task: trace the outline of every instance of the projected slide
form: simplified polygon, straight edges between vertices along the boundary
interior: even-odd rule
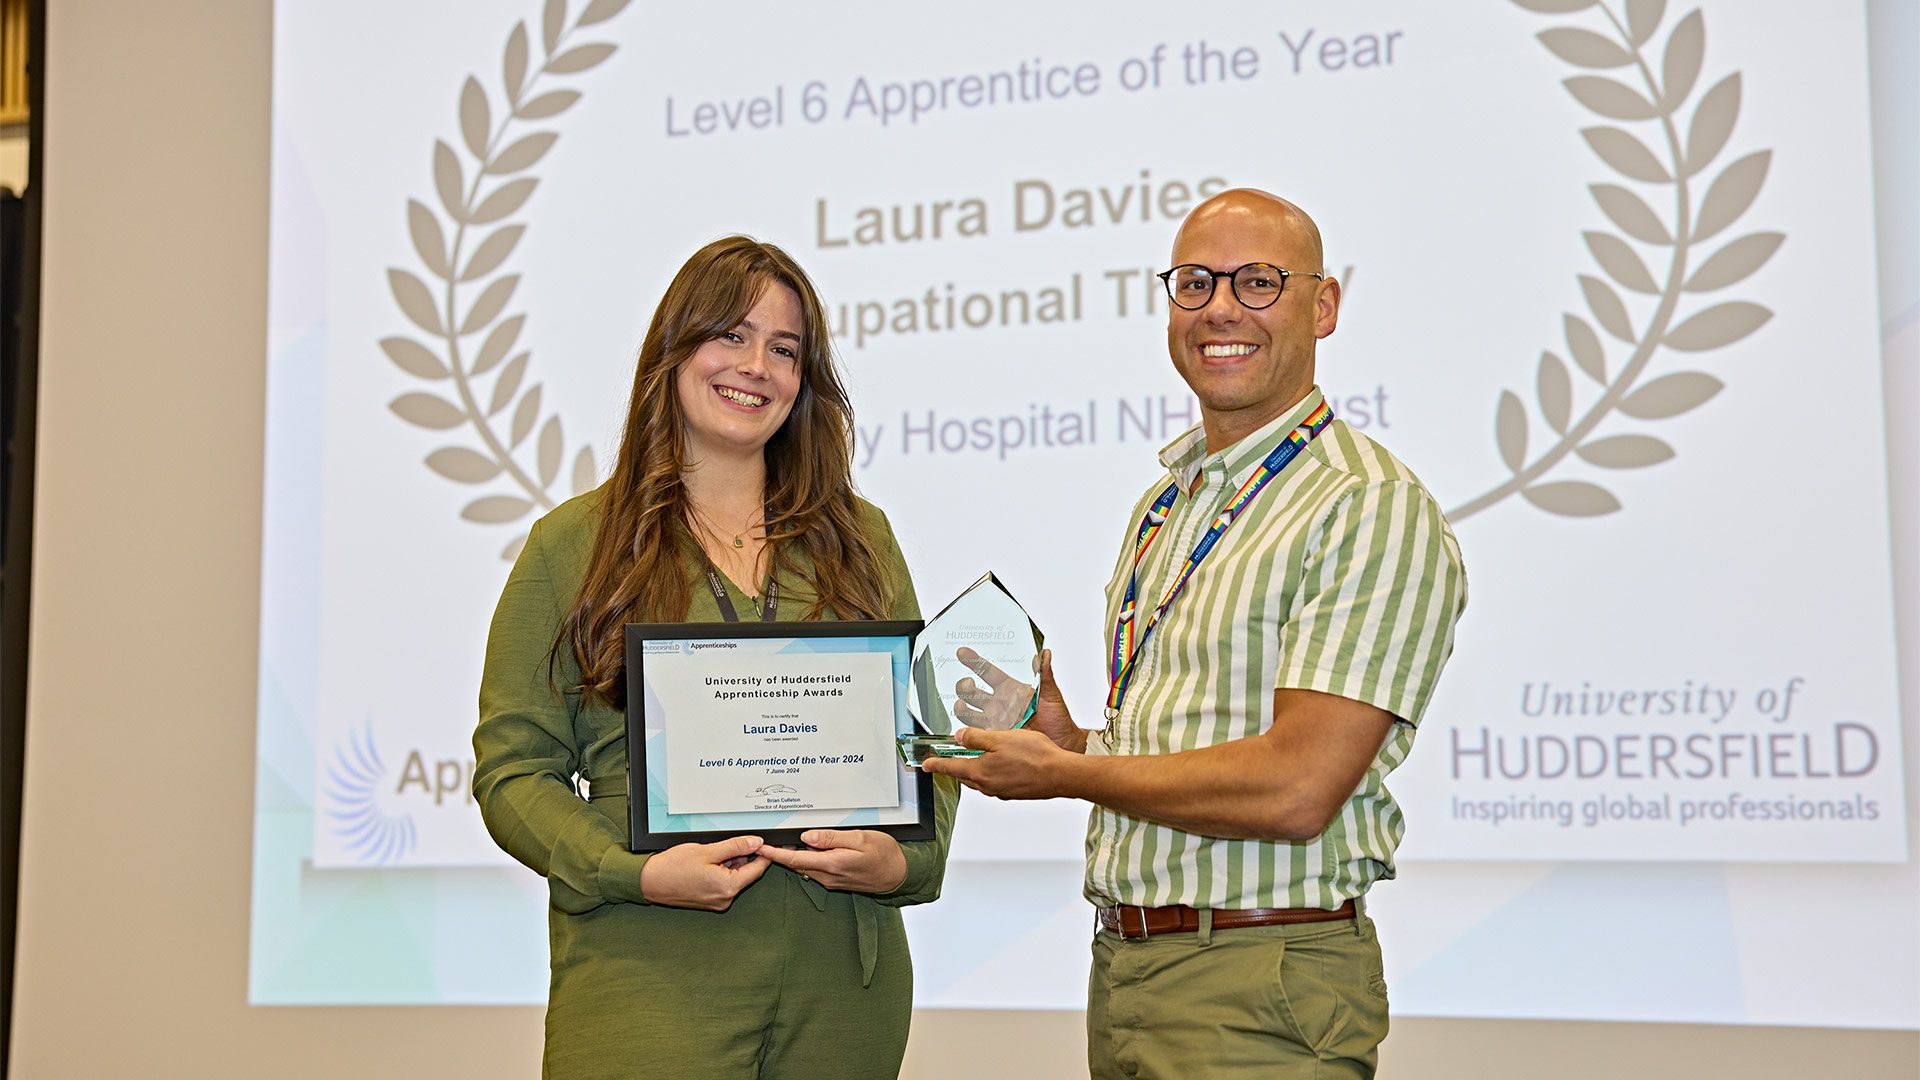
[[[475,695],[487,622],[512,559],[538,516],[605,477],[646,320],[679,262],[714,236],[742,231],[786,247],[820,285],[857,408],[856,482],[892,519],[928,611],[994,569],[1043,625],[1082,723],[1099,716],[1102,588],[1158,449],[1200,418],[1166,356],[1160,282],[1177,222],[1208,194],[1243,184],[1284,193],[1316,216],[1345,296],[1338,332],[1320,346],[1319,379],[1339,415],[1411,464],[1450,512],[1472,585],[1457,652],[1394,788],[1409,822],[1402,878],[1376,890],[1399,1012],[1915,1026],[1920,1002],[1909,976],[1810,948],[1754,963],[1805,904],[1866,889],[1876,867],[1909,860],[1895,663],[1864,12],[1769,3],[1556,2],[1207,4],[728,5],[516,0],[349,3],[280,0],[275,15],[271,326],[252,993],[255,1002],[539,1002],[545,991],[544,886],[491,843],[470,796]],[[999,804],[963,799],[943,918],[1014,904],[1031,932],[985,951],[915,934],[920,1004],[1073,1008],[1082,1004],[1087,908],[1076,892],[1084,806]],[[1652,995],[1612,972],[1624,948],[1596,920],[1645,939],[1683,973]],[[1031,521],[1022,532],[961,527],[982,506]],[[1626,903],[1619,896],[1689,907],[1682,926]],[[1913,929],[1872,947],[1915,955]]]

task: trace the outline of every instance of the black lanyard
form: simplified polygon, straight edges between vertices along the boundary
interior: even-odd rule
[[[710,563],[705,574],[723,620],[730,623],[740,621],[724,585],[715,568]],[[777,603],[777,584],[770,575],[764,594],[764,602],[760,610],[760,619],[764,622],[775,622]]]

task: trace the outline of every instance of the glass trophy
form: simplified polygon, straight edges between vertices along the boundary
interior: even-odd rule
[[[925,623],[912,651],[909,707],[918,731],[897,738],[901,760],[914,768],[931,756],[972,757],[981,753],[961,746],[952,736],[959,726],[1003,730],[1021,727],[1034,715],[1044,635],[991,571]]]

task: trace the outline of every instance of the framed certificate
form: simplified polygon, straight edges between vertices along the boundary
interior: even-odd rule
[[[754,834],[775,845],[797,845],[803,829],[876,829],[902,840],[933,839],[934,802],[931,776],[902,764],[894,748],[899,737],[914,732],[909,700],[911,654],[920,621],[633,624],[626,625],[630,849],[646,853],[688,842],[706,843],[741,834]]]

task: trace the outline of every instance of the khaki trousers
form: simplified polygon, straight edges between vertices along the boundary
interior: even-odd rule
[[[1378,1045],[1388,1032],[1388,1001],[1374,923],[1363,914],[1353,920],[1181,933],[1131,940],[1101,929],[1093,940],[1087,1017],[1089,1069],[1094,1080],[1133,1080],[1371,1078],[1375,1073]]]

